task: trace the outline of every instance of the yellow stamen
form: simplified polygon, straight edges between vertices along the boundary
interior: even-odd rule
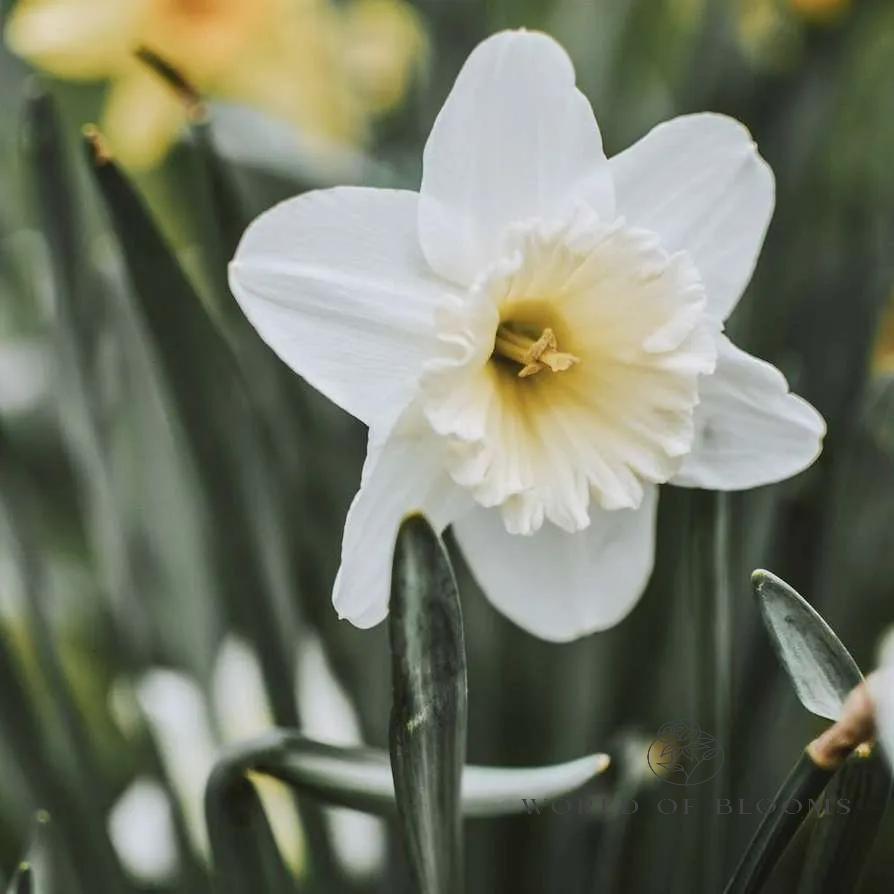
[[[502,325],[498,328],[494,348],[494,353],[518,363],[522,366],[517,375],[522,378],[533,375],[545,369],[555,373],[565,371],[581,360],[574,355],[559,351],[556,335],[550,327],[544,328],[541,334],[536,340],[506,325]]]

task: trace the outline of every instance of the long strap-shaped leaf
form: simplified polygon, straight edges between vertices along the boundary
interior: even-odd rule
[[[800,701],[810,712],[832,720],[839,720],[846,698],[864,679],[853,658],[819,613],[785,582],[767,571],[759,570],[752,574],[753,587],[763,618],[776,650],[793,684]],[[754,894],[762,888],[780,857],[806,817],[803,806],[819,796],[836,772],[836,768],[819,766],[808,750],[803,753],[774,799],[775,808],[762,821],[725,890],[725,894]],[[798,803],[798,810],[790,813],[786,808],[792,802]]]
[[[769,877],[779,859],[806,818],[811,802],[818,798],[836,771],[818,767],[806,750],[801,755],[772,801],[775,806],[763,819],[726,887],[723,894],[757,894]],[[787,809],[793,802],[798,804],[798,809],[792,813]]]
[[[53,852],[56,848],[50,846],[47,833],[50,825],[50,816],[45,810],[38,810],[34,818],[34,824],[27,852],[14,871],[5,890],[9,894],[45,894],[66,887],[57,874],[57,867]]]
[[[137,305],[171,393],[172,406],[188,437],[198,479],[215,523],[211,537],[221,571],[221,589],[233,618],[245,626],[257,646],[276,723],[294,727],[300,722],[293,694],[296,603],[292,586],[295,576],[285,544],[282,505],[257,436],[259,418],[243,375],[229,345],[219,335],[186,276],[136,192],[115,165],[91,144],[88,148],[92,174],[109,215],[130,276]],[[302,806],[302,821],[316,878],[331,885],[339,884],[328,838],[313,804]],[[250,605],[244,598],[247,585],[257,590]]]
[[[831,810],[819,821],[814,823],[797,894],[831,894],[858,889],[861,875],[867,866],[871,852],[881,831],[892,790],[892,778],[883,754],[876,748],[868,757],[857,754],[852,755],[838,773],[824,795]]]
[[[752,574],[753,588],[765,623],[778,655],[791,679],[799,699],[806,709],[826,719],[837,720],[847,695],[862,682],[863,677],[854,659],[819,613],[790,586],[770,572],[758,570]]]
[[[397,807],[389,753],[377,749],[336,747],[311,740],[292,730],[272,730],[267,734],[229,749],[217,764],[206,788],[205,807],[214,866],[215,889],[221,894],[241,894],[249,890],[261,894],[291,890],[292,884],[274,843],[267,820],[249,777],[256,774],[266,774],[290,785],[300,794],[313,796],[328,803],[380,815],[392,815]],[[567,763],[535,768],[518,769],[466,766],[462,776],[461,801],[465,816],[492,817],[527,810],[523,799],[547,801],[576,789],[609,766],[608,755],[597,754]]]
[[[7,888],[8,894],[32,894],[33,888],[33,875],[31,867],[29,863],[23,861],[18,867],[13,875]]]
[[[393,699],[390,729],[390,749],[398,809],[405,849],[419,894],[460,894],[463,886],[460,792],[466,745],[467,713],[467,676],[461,611],[456,583],[447,553],[435,532],[421,515],[406,519],[399,530],[393,563],[390,611]]]
[[[222,791],[247,774],[256,773],[268,775],[288,784],[301,794],[311,795],[329,803],[377,815],[391,815],[396,811],[395,790],[389,754],[379,749],[334,746],[309,739],[297,732],[288,730],[272,730],[262,736],[233,747],[224,754],[214,772],[215,785]],[[610,764],[607,754],[596,754],[565,763],[533,768],[510,768],[466,766],[462,774],[461,805],[463,815],[469,817],[494,817],[527,811],[524,800],[548,801],[573,791],[603,771]],[[212,806],[206,798],[206,809]]]
[[[232,774],[232,768],[225,764],[218,764],[208,782],[205,799],[206,819],[213,860],[212,872],[216,894],[287,894],[295,889],[294,880],[283,862],[258,794],[252,782],[240,773]]]
[[[103,887],[110,892],[129,890],[116,853],[102,830],[108,798],[83,721],[62,668],[47,610],[46,581],[34,529],[35,498],[4,436],[0,431],[0,511],[8,510],[14,555],[18,561],[26,597],[27,620],[41,667],[46,675],[53,707],[65,737],[64,753],[71,758],[67,781],[51,782],[56,776],[45,766],[38,766],[39,787],[45,791],[57,789],[42,805],[51,808],[70,831],[74,866],[85,883]],[[48,246],[53,278],[59,299],[57,307],[67,304],[72,292],[86,286],[78,258],[81,251],[81,220],[77,216],[78,198],[73,186],[60,122],[51,96],[33,87],[26,102],[23,120],[23,157],[42,232]],[[33,739],[26,747],[28,763],[40,754]],[[74,326],[86,322],[68,317],[64,321]]]

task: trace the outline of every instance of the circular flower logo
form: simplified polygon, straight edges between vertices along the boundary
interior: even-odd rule
[[[647,758],[651,770],[660,779],[671,784],[686,786],[700,784],[714,777],[722,767],[724,759],[723,749],[712,735],[702,730],[696,722],[688,720],[675,720],[662,725],[656,738],[650,746]]]

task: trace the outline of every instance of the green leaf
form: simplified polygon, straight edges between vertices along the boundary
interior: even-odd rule
[[[390,749],[397,802],[406,853],[420,894],[457,894],[463,889],[460,794],[466,745],[467,701],[466,663],[460,602],[452,567],[441,540],[423,517],[415,515],[405,520],[399,529],[393,562],[390,611],[393,701],[390,728]]]
[[[185,274],[139,198],[117,167],[89,148],[92,170],[109,214],[127,266],[137,303],[171,396],[173,408],[192,449],[194,465],[207,506],[220,587],[234,625],[247,631],[259,655],[275,721],[286,726],[300,726],[294,695],[294,648],[298,627],[295,575],[285,543],[286,528],[279,484],[274,478],[259,436],[262,425],[231,347],[220,335]],[[302,808],[302,820],[316,869],[323,879],[336,871],[321,819],[313,808]]]
[[[7,888],[7,894],[32,894],[33,889],[33,873],[30,864],[26,862],[21,862],[17,868]]]
[[[0,519],[8,530],[8,553],[18,573],[25,598],[25,621],[42,673],[62,741],[69,783],[80,805],[81,816],[89,817],[88,828],[94,869],[101,874],[110,890],[124,888],[124,878],[114,850],[101,829],[105,819],[104,810],[111,801],[111,796],[93,751],[84,718],[78,706],[58,650],[58,643],[50,618],[50,585],[35,532],[36,522],[33,514],[39,510],[33,487],[8,446],[4,431],[0,428]]]
[[[42,786],[47,795],[45,803],[59,813],[62,822],[74,822],[73,837],[80,875],[92,885],[100,885],[111,892],[126,890],[126,882],[113,847],[102,830],[110,795],[91,748],[91,743],[60,660],[46,602],[49,588],[40,544],[35,536],[38,487],[28,484],[23,469],[14,459],[8,444],[0,430],[0,453],[5,454],[0,477],[0,508],[7,511],[14,555],[18,562],[25,594],[28,626],[64,738],[63,753],[69,758],[67,784]],[[83,253],[82,234],[63,137],[56,109],[50,95],[36,88],[27,97],[23,125],[23,154],[48,248],[60,305],[69,301],[74,293],[85,290],[84,268],[79,259]],[[70,318],[73,330],[88,331],[90,322],[83,318]]]
[[[212,535],[219,564],[222,589],[234,618],[254,631],[278,722],[292,724],[297,721],[292,690],[295,625],[293,596],[289,586],[292,575],[281,542],[281,527],[276,505],[274,484],[265,476],[266,465],[255,437],[258,423],[234,357],[215,329],[197,295],[136,194],[112,163],[98,161],[92,168],[125,257],[138,305],[193,454],[197,473],[214,523]],[[247,606],[246,588],[260,588],[259,597]]]
[[[184,544],[195,542],[199,522],[183,483],[190,470],[172,434],[159,383],[131,308],[121,295],[110,295],[110,283],[102,280],[89,264],[87,206],[68,158],[56,105],[48,93],[33,89],[26,102],[23,132],[24,155],[45,244],[53,297],[52,351],[55,369],[53,394],[65,446],[73,464],[104,592],[109,597],[122,640],[120,654],[132,667],[148,657],[152,633],[178,645],[179,658],[196,661],[196,673],[211,664],[211,640],[217,617],[207,573],[195,551],[188,555]],[[147,561],[146,536],[155,575],[143,574],[138,586],[135,565]],[[192,597],[186,607],[175,593],[188,585]],[[136,490],[136,502],[147,502],[136,515],[127,498]],[[141,500],[143,487],[152,492],[148,501]],[[144,469],[135,481],[132,467]]]
[[[846,697],[864,679],[854,659],[819,613],[785,582],[769,572],[757,569],[752,576],[753,589],[759,604],[763,620],[779,657],[788,673],[800,701],[808,711],[831,720],[837,720]]]
[[[377,815],[392,815],[395,810],[395,790],[389,753],[378,749],[335,746],[314,741],[290,730],[276,730],[232,748],[219,760],[217,775],[235,779],[250,773],[263,773],[289,784],[300,794],[316,797],[326,802]],[[535,768],[510,768],[467,766],[463,769],[461,789],[462,813],[469,817],[491,817],[520,813],[526,810],[522,798],[550,800],[573,791],[606,769],[610,761],[606,754],[596,754],[565,763]]]
[[[190,132],[194,140],[204,201],[196,213],[204,219],[204,236],[211,279],[226,325],[250,329],[249,325],[230,294],[227,282],[227,266],[250,219],[235,183],[231,169],[220,159],[215,146],[210,125],[210,113],[197,89],[173,66],[160,56],[148,49],[141,49],[136,54],[139,60],[165,81],[190,111],[191,125]]]
[[[813,823],[798,894],[830,894],[859,889],[859,881],[881,830],[892,789],[892,777],[880,749],[876,749],[867,758],[854,753],[839,771],[824,795],[831,805],[829,813]]]
[[[6,890],[8,894],[26,892],[37,894],[50,894],[56,890],[66,890],[68,877],[61,869],[58,858],[59,837],[51,835],[51,816],[44,810],[38,810],[34,817],[28,850],[16,870]]]
[[[836,771],[818,767],[805,750],[801,755],[783,784],[772,800],[776,808],[765,815],[725,889],[723,894],[757,894],[770,876],[777,862],[806,818],[811,808],[809,802],[817,800]],[[789,813],[785,808],[795,801],[799,802],[801,809]]]
[[[207,117],[194,125],[192,130],[208,199],[207,205],[210,216],[211,230],[209,258],[225,321],[237,334],[252,330],[230,292],[227,279],[227,267],[250,220],[243,198],[239,193],[233,173],[217,152],[210,123]]]
[[[282,860],[257,792],[249,780],[240,775],[234,776],[227,766],[218,765],[208,781],[205,800],[205,811],[213,862],[214,889],[217,894],[243,894],[250,891],[259,894],[284,894],[295,889],[294,880]]]

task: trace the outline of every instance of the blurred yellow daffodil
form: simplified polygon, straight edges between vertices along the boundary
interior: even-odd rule
[[[852,0],[790,0],[791,7],[804,18],[815,20],[827,20],[836,19],[849,10],[852,4]]]
[[[871,371],[873,375],[886,375],[894,373],[894,293],[892,293],[886,307],[883,312],[879,323],[873,352],[871,358]]]
[[[348,65],[359,86],[363,100],[372,112],[385,112],[397,106],[405,94],[414,67],[427,55],[426,36],[415,11],[411,6],[391,0],[357,0],[343,11],[346,31],[344,46]]]
[[[84,80],[107,79],[110,85],[100,125],[117,159],[132,167],[150,166],[160,159],[187,120],[189,108],[167,82],[136,56],[146,50],[172,66],[200,93],[250,105],[293,122],[308,133],[346,144],[362,140],[369,115],[392,108],[401,98],[425,51],[424,33],[419,20],[403,0],[360,0],[341,8],[326,0],[24,0],[14,9],[5,33],[6,43],[16,53],[60,78]]]

